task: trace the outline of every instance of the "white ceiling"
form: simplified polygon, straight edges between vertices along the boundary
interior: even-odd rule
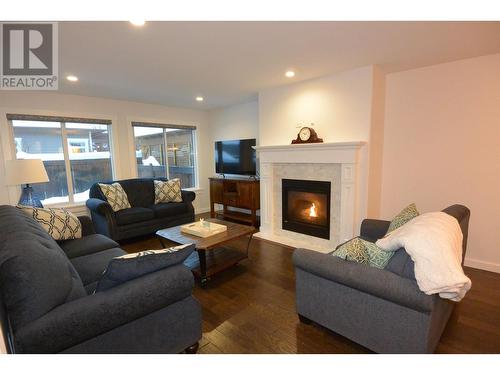
[[[259,90],[377,63],[387,72],[395,72],[455,60],[500,52],[500,22],[148,22],[142,27],[136,27],[127,22],[62,22],[59,29],[60,39],[60,70],[62,75],[75,74],[81,80],[74,84],[61,79],[60,90],[66,93],[104,97],[167,105],[206,109],[221,107],[245,101],[256,96]],[[283,76],[287,69],[294,69],[297,74],[292,80]],[[203,103],[196,102],[194,98],[200,95],[206,97]]]

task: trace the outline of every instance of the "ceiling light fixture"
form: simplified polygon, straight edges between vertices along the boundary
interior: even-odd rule
[[[66,79],[69,81],[73,82],[77,82],[79,80],[77,76],[72,75],[68,75],[67,77],[66,75]]]
[[[129,21],[132,25],[140,27],[140,26],[144,26],[145,22],[144,20],[133,20]]]
[[[204,98],[200,96],[199,96],[195,98],[196,100],[196,101],[200,102],[204,101]]]
[[[287,71],[285,74],[286,77],[291,78],[295,76],[295,72],[290,70],[291,71]]]

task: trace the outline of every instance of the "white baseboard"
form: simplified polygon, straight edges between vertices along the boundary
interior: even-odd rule
[[[487,262],[475,259],[468,258],[466,257],[464,264],[466,266],[473,268],[489,271],[497,273],[500,273],[500,264],[491,262]]]
[[[206,208],[199,208],[195,209],[195,214],[200,214],[210,212],[210,208],[208,207],[204,207]]]

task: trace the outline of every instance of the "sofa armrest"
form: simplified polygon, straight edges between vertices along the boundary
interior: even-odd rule
[[[86,205],[90,210],[94,227],[97,233],[102,234],[112,239],[116,239],[116,232],[117,228],[116,217],[115,213],[108,202],[102,200],[97,198],[91,198],[86,201]]]
[[[196,196],[195,192],[186,190],[181,190],[182,200],[185,202],[192,202],[194,201]]]
[[[78,218],[82,226],[82,236],[86,236],[91,235],[96,233],[95,230],[94,226],[90,217],[88,216],[78,216]]]
[[[114,216],[114,212],[109,203],[105,201],[95,198],[91,198],[86,201],[86,205],[92,213],[93,212],[94,212],[99,214],[105,216],[109,215]]]
[[[351,261],[347,261],[329,254],[325,254],[310,250],[304,249],[296,249],[293,255],[293,261],[296,267],[302,270],[323,278],[375,296],[419,311],[426,312],[432,311],[435,299],[438,295],[429,296],[420,291],[416,282],[399,276],[391,272]]]
[[[379,239],[385,236],[390,225],[390,221],[381,220],[373,219],[366,219],[362,221],[360,232],[360,236],[375,240]]]
[[[21,328],[15,333],[16,345],[18,352],[27,353],[54,353],[59,352],[165,307],[190,296],[194,285],[194,279],[190,270],[182,265],[176,265],[135,279],[106,290],[60,305],[43,316]]]

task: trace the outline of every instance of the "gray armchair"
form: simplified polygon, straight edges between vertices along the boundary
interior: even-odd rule
[[[398,250],[385,269],[381,270],[370,266],[344,260],[334,256],[304,249],[298,249],[294,252],[293,259],[296,270],[296,306],[300,320],[304,323],[315,322],[360,344],[376,352],[383,353],[432,353],[435,349],[456,303],[441,298],[437,295],[427,295],[420,291],[414,276],[414,263],[403,248]],[[364,220],[361,226],[361,236],[373,241],[384,236],[389,226],[389,221],[377,220]],[[443,210],[457,219],[463,232],[463,258],[465,255],[470,211],[466,206],[455,205]]]

